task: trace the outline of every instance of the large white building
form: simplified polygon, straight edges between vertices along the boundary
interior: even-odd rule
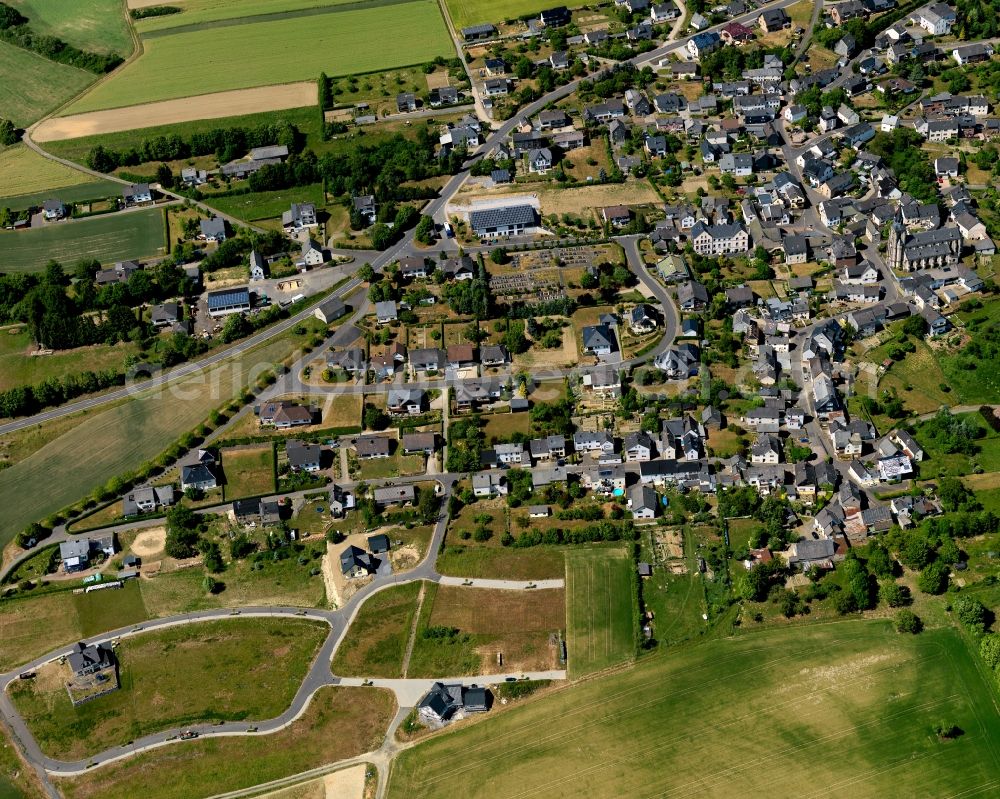
[[[708,225],[700,221],[692,228],[691,237],[691,242],[696,253],[706,256],[736,253],[744,253],[749,250],[750,240],[747,230],[740,224],[724,224]]]

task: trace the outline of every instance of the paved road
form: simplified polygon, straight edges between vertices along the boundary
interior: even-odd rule
[[[141,382],[44,411],[37,414],[0,425],[0,434],[8,433],[86,410],[92,410],[103,405],[149,391],[220,364],[246,352],[289,330],[312,315],[321,301],[317,301],[296,314],[229,347],[198,360],[185,363]],[[355,277],[335,291],[336,296],[347,295],[361,285],[361,281]],[[356,269],[360,264],[351,265]],[[385,259],[380,265],[389,262]]]
[[[361,685],[364,677],[343,679],[331,673],[330,665],[336,650],[363,603],[372,595],[387,588],[418,580],[442,581],[435,568],[436,558],[444,539],[448,516],[444,511],[456,477],[443,476],[442,512],[435,525],[428,551],[421,563],[406,574],[379,576],[355,593],[341,609],[333,610],[284,606],[204,610],[153,620],[111,631],[88,641],[92,643],[102,643],[151,631],[219,619],[280,617],[313,619],[330,625],[330,632],[289,707],[276,718],[249,722],[230,722],[214,725],[190,725],[184,728],[204,737],[222,735],[262,735],[282,730],[302,715],[316,691],[327,685]],[[22,745],[29,762],[40,765],[50,774],[69,776],[180,740],[181,729],[170,729],[142,737],[125,746],[114,747],[79,761],[62,761],[44,755],[5,690],[21,673],[34,670],[67,654],[70,647],[63,646],[0,676],[0,712]],[[401,707],[411,707],[433,680],[406,680],[402,681],[380,681],[376,683],[394,691]],[[492,684],[521,674],[504,674],[462,678],[467,683]],[[527,590],[528,584],[500,581],[478,581],[505,588]],[[539,679],[565,679],[565,672],[557,671],[528,676]]]

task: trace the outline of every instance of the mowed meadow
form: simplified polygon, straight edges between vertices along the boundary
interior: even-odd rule
[[[981,674],[959,630],[940,628],[914,636],[899,635],[887,621],[853,621],[762,632],[667,651],[641,660],[634,668],[562,688],[522,706],[494,710],[489,720],[452,729],[401,753],[392,765],[388,799],[515,797],[519,799],[725,797],[767,796],[776,799],[807,797],[994,797],[1000,789],[1000,722],[994,685]],[[933,729],[938,723],[955,724],[963,733],[953,740],[939,740]]]
[[[199,24],[184,23],[185,11],[163,19],[167,29],[153,31],[143,38],[143,53],[64,111],[70,114],[238,89],[316,79],[321,72],[333,75],[367,72],[426,62],[439,55],[452,55],[452,44],[438,6],[434,0],[418,0],[390,4],[382,0],[328,6],[308,11],[286,11],[289,3],[282,0],[275,3],[252,3],[260,16],[249,16],[243,5],[229,7],[229,17],[239,12],[240,19],[205,19],[208,12],[223,14],[224,7],[202,9]],[[264,13],[273,7],[288,13]]]
[[[70,268],[83,258],[96,259],[104,263],[162,255],[165,249],[165,229],[162,208],[150,208],[51,224],[36,229],[0,232],[0,262],[5,272],[40,272],[49,260],[55,260]]]

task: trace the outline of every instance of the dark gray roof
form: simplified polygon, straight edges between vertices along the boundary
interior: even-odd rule
[[[474,230],[494,228],[516,225],[522,225],[529,226],[535,224],[536,218],[535,209],[529,205],[515,205],[470,212],[470,224]]]

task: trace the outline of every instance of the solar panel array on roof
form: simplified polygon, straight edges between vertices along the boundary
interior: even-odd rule
[[[209,310],[231,307],[245,304],[249,305],[249,290],[245,287],[209,292],[207,299]]]
[[[528,205],[517,205],[473,211],[470,214],[470,223],[474,230],[513,226],[518,225],[526,226],[535,224],[535,209]]]

